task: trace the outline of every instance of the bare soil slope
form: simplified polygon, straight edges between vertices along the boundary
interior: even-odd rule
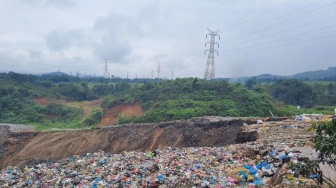
[[[102,111],[101,105],[102,101],[102,99],[98,99],[96,100],[89,101],[75,102],[69,102],[63,101],[62,104],[63,104],[70,107],[80,108],[83,109],[83,113],[81,121],[84,122],[86,119],[91,113],[93,109],[96,109]]]
[[[242,120],[216,117],[208,117],[204,118],[195,118],[188,120],[175,121],[155,124],[131,124],[118,127],[107,127],[95,130],[90,130],[72,131],[52,133],[48,132],[34,133],[21,133],[19,134],[7,133],[7,138],[2,142],[9,143],[5,145],[0,145],[0,149],[4,151],[2,157],[0,155],[0,168],[10,165],[22,165],[39,161],[53,160],[64,158],[70,155],[81,155],[99,150],[116,153],[133,150],[142,151],[158,149],[166,147],[185,147],[208,146],[220,146],[237,143],[237,135],[241,135]],[[246,134],[244,140],[257,140],[257,133]],[[15,142],[9,142],[10,138],[16,140]]]
[[[117,105],[112,108],[109,109],[105,112],[103,117],[99,125],[102,126],[112,125],[118,123],[119,119],[119,116],[128,117],[138,117],[144,114],[144,111],[139,102],[137,102],[133,104],[121,104]],[[43,97],[45,98],[33,98],[32,100],[36,103],[40,104],[41,105],[47,105],[53,102],[56,102],[67,106],[76,108],[80,108],[83,110],[83,114],[81,120],[83,123],[91,113],[93,109],[96,109],[102,111],[104,110],[101,107],[102,99],[100,99],[89,101],[75,102],[71,101],[59,100],[53,100]]]
[[[83,123],[91,113],[93,109],[97,109],[98,110],[103,111],[101,107],[102,99],[100,99],[89,101],[76,102],[61,100],[54,100],[50,99],[43,97],[45,98],[33,98],[32,100],[36,103],[40,104],[41,105],[47,105],[53,102],[59,103],[70,107],[79,108],[83,109],[83,114],[81,120]]]
[[[112,125],[117,123],[119,119],[119,116],[130,117],[138,117],[142,115],[143,115],[144,111],[139,102],[137,102],[133,104],[121,104],[117,105],[110,109],[109,109],[105,112],[103,117],[99,125],[102,126]]]

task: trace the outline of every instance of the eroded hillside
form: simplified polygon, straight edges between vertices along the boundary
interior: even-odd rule
[[[211,117],[205,117],[203,118],[195,118],[187,120],[174,121],[161,123],[139,124],[129,124],[121,126],[114,126],[93,130],[66,131],[64,132],[42,132],[38,133],[32,132],[11,132],[4,127],[1,130],[4,136],[0,142],[0,168],[10,165],[22,165],[39,161],[43,161],[59,159],[72,155],[81,155],[99,150],[116,153],[133,150],[142,151],[158,149],[166,147],[176,147],[221,146],[236,143],[242,141],[249,141],[257,139],[257,133],[242,133],[241,128],[244,122],[248,122],[251,120],[243,120],[235,118]]]

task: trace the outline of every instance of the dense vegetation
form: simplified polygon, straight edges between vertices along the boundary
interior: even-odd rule
[[[8,81],[0,80],[0,116],[1,122],[14,123],[23,123],[21,124],[33,123],[42,125],[47,126],[53,124],[72,124],[80,117],[82,113],[82,109],[72,108],[67,107],[56,103],[52,103],[47,105],[40,105],[32,101],[32,98],[39,96],[47,96],[48,92],[39,87],[37,87],[28,83],[18,83],[14,81]]]
[[[329,167],[329,173],[335,174],[336,172],[336,144],[335,146],[336,138],[336,117],[335,115],[331,121],[327,121],[315,122],[311,125],[310,131],[315,131],[316,133],[315,137],[313,138],[314,148],[318,154],[318,159],[320,163],[327,164]],[[322,180],[322,184],[324,182],[330,187],[336,187],[336,181],[332,179],[328,178],[331,174],[324,174],[320,173],[320,177],[318,177]],[[315,166],[319,167],[318,165]]]
[[[289,76],[281,76],[277,75],[265,74],[260,75],[251,77],[241,77],[233,79],[226,78],[229,80],[234,83],[239,82],[246,82],[249,80],[256,80],[260,83],[273,83],[279,80],[288,79],[294,79],[302,81],[336,81],[336,66],[334,67],[330,67],[326,70],[321,70],[304,72],[296,74]]]
[[[136,101],[140,101],[143,107],[147,111],[144,116],[139,118],[123,119],[123,122],[131,121],[142,122],[153,122],[170,120],[175,119],[184,119],[197,116],[217,115],[220,116],[264,116],[269,113],[268,111],[274,109],[274,104],[267,93],[247,90],[243,85],[239,84],[232,85],[224,81],[218,81],[210,82],[194,78],[189,78],[185,79],[176,79],[175,81],[169,80],[158,83],[147,83],[143,85],[126,91],[113,96],[106,100],[103,107],[108,108],[113,106],[118,103],[132,103]]]
[[[129,88],[131,84],[119,83],[113,83],[106,84],[106,80],[99,78],[93,79],[82,79],[75,77],[64,75],[57,76],[53,75],[49,75],[41,76],[21,74],[11,72],[7,73],[0,73],[0,123],[10,123],[33,124],[39,129],[54,128],[72,128],[95,125],[99,123],[102,116],[102,112],[94,110],[84,122],[80,121],[84,110],[80,108],[71,107],[60,103],[61,100],[72,101],[83,101],[97,99],[103,96],[109,95],[123,91]],[[49,104],[41,105],[33,101],[35,99],[42,98],[44,97],[50,99]]]
[[[263,83],[255,78],[248,80],[245,85],[241,84],[231,84],[224,80],[207,81],[195,78],[188,78],[172,80],[128,79],[117,78],[106,80],[99,78],[81,78],[64,75],[57,76],[53,75],[40,76],[11,73],[0,73],[0,121],[11,123],[25,123],[37,125],[41,127],[73,127],[90,126],[98,124],[103,115],[101,111],[93,111],[85,121],[81,122],[82,109],[63,105],[58,102],[62,100],[73,101],[83,101],[103,98],[102,108],[105,110],[119,104],[131,104],[139,101],[145,110],[144,116],[136,118],[122,118],[120,122],[153,122],[177,119],[184,119],[192,117],[213,115],[224,116],[269,116],[271,111],[276,115],[295,115],[303,113],[332,113],[336,102],[336,84],[332,82],[306,82],[295,80],[279,80],[273,83]],[[42,105],[35,103],[32,99],[45,97],[55,102]],[[299,112],[296,106],[302,106]]]
[[[295,105],[299,105],[304,107],[323,106],[336,106],[336,84],[334,83],[325,84],[317,82],[310,85],[306,84],[303,82],[296,80],[280,80],[273,84],[269,87],[270,93],[276,101],[280,101],[286,104]]]

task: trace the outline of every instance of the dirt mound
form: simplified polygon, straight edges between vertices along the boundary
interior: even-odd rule
[[[96,100],[89,101],[85,101],[82,103],[86,106],[94,107],[99,108],[101,107],[102,99],[98,99]]]
[[[9,164],[14,164],[10,162],[12,161],[12,156],[16,154],[19,151],[31,140],[40,133],[34,132],[11,132],[9,126],[0,126],[0,169],[3,167],[6,161],[10,161]]]
[[[96,99],[98,100],[86,101],[77,102],[67,101],[62,101],[61,104],[71,107],[77,108],[81,108],[83,110],[83,114],[81,120],[83,123],[91,113],[93,109],[96,109],[102,111],[101,105],[102,101],[102,99]]]
[[[121,104],[117,105],[110,109],[109,109],[105,112],[103,117],[99,125],[101,126],[112,125],[117,123],[119,119],[119,116],[128,117],[138,117],[144,114],[144,111],[139,102],[137,102],[133,104]]]
[[[74,108],[80,108],[83,110],[83,114],[81,120],[83,123],[91,113],[93,109],[96,109],[102,111],[101,105],[102,101],[102,99],[100,99],[89,101],[83,101],[79,102],[60,100],[53,100],[43,97],[45,98],[33,98],[32,100],[36,103],[42,105],[47,105],[53,102],[56,102],[63,105]],[[50,119],[53,119],[53,117],[50,117]]]
[[[142,151],[160,149],[167,147],[192,147],[221,146],[236,143],[237,136],[241,129],[244,121],[237,119],[219,119],[214,121],[209,118],[193,118],[195,119],[166,122],[162,123],[138,124],[130,124],[121,126],[107,127],[95,130],[89,130],[73,131],[50,133],[52,132],[28,133],[12,134],[3,141],[8,144],[2,147],[4,158],[0,158],[0,168],[10,165],[22,165],[39,161],[53,160],[64,158],[70,155],[82,155],[88,153],[94,152],[100,149],[108,152],[117,153],[124,151],[129,151],[133,150]],[[17,140],[17,142],[10,141],[9,138]],[[255,140],[255,135],[252,140]]]
[[[32,100],[36,103],[42,105],[46,105],[50,103],[48,102],[50,102],[48,98],[44,97],[42,98],[33,98]]]

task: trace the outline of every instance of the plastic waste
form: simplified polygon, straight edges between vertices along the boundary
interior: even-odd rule
[[[319,177],[318,174],[312,174],[311,173],[310,178],[314,179]]]

